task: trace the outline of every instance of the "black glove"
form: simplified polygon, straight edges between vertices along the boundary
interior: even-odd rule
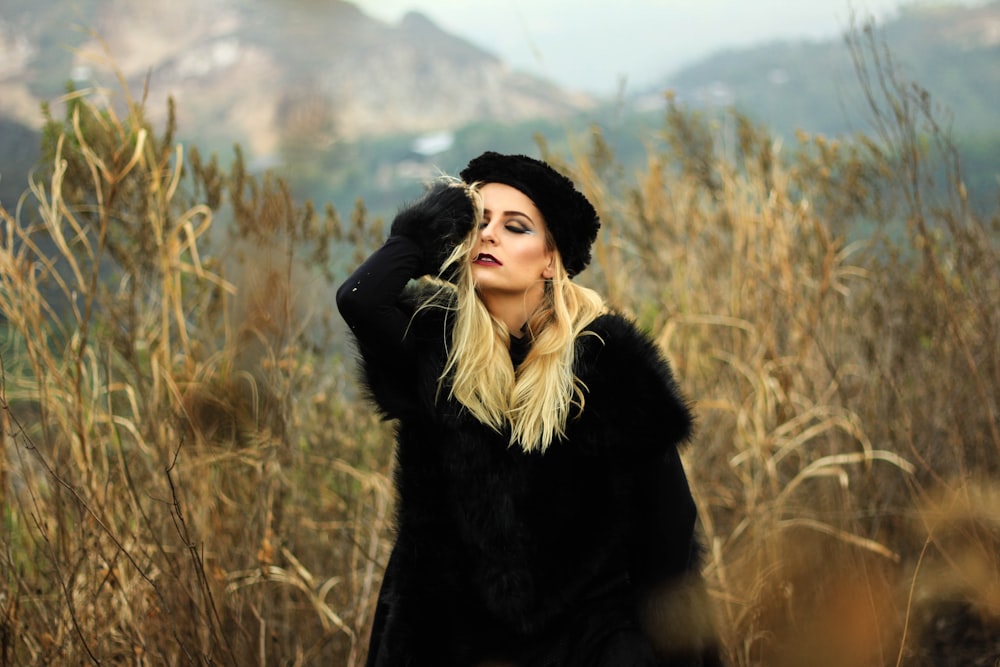
[[[416,242],[423,254],[420,270],[422,275],[437,275],[443,262],[471,230],[475,215],[473,202],[466,187],[460,183],[436,182],[417,200],[399,211],[390,228],[390,234],[404,236]]]

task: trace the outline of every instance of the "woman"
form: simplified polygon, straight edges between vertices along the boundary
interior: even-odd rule
[[[631,666],[716,664],[718,655],[694,537],[696,512],[677,449],[689,436],[692,418],[654,344],[628,320],[607,310],[598,294],[570,280],[587,266],[600,223],[594,208],[566,177],[535,158],[486,152],[461,171],[462,182],[439,182],[394,218],[389,239],[338,289],[337,302],[357,341],[366,387],[386,418],[397,420],[397,535],[379,597],[367,661],[370,666]],[[437,276],[439,280],[408,284],[421,276]]]

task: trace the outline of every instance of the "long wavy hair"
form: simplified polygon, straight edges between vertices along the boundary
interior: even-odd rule
[[[491,315],[478,295],[472,276],[472,256],[478,247],[480,223],[483,219],[483,204],[477,185],[470,188],[477,212],[473,230],[453,251],[442,267],[442,273],[449,272],[454,282],[454,322],[446,363],[439,380],[439,392],[447,386],[450,395],[480,421],[499,432],[509,427],[511,445],[521,447],[525,452],[544,451],[556,438],[564,437],[568,420],[584,408],[586,386],[573,374],[575,340],[592,321],[607,309],[599,293],[572,282],[556,250],[553,277],[545,282],[543,304],[529,317],[527,333],[532,339],[530,351],[518,368],[514,369],[509,355],[510,335],[505,324]],[[547,231],[546,241],[550,249],[555,249],[554,241]]]

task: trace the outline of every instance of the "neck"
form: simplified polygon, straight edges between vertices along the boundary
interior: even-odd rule
[[[542,304],[543,290],[531,290],[523,294],[480,294],[481,299],[489,312],[506,325],[508,331],[512,337],[519,338],[523,336],[522,330],[531,315]]]

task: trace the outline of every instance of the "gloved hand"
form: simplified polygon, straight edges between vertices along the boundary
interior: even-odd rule
[[[464,184],[439,181],[430,186],[420,198],[399,211],[390,226],[390,234],[405,236],[416,242],[423,252],[423,259],[420,267],[422,274],[437,275],[444,261],[471,230],[475,216],[473,200]]]

